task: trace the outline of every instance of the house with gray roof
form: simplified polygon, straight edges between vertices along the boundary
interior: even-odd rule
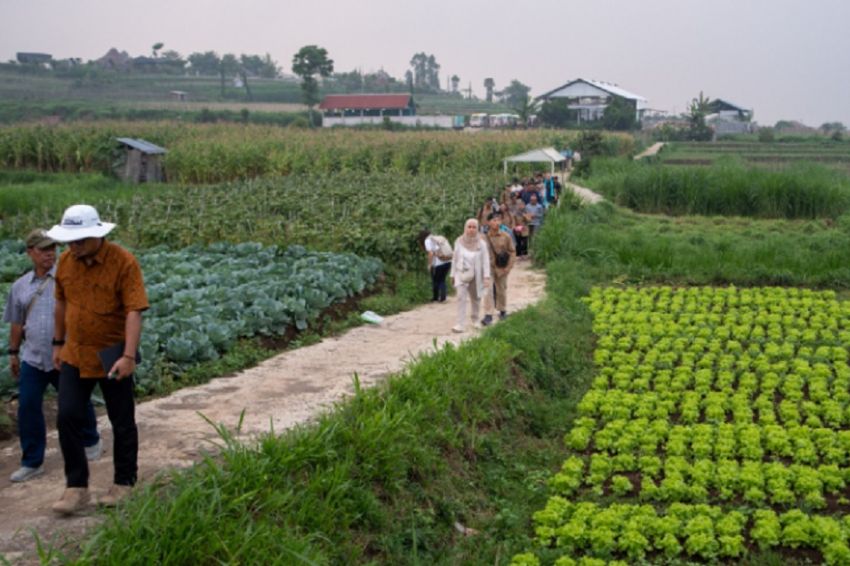
[[[602,118],[607,107],[617,98],[624,100],[634,108],[636,121],[640,121],[644,110],[649,106],[646,98],[626,90],[617,85],[600,81],[579,78],[569,82],[537,97],[536,100],[541,101],[564,100],[570,110],[576,111],[578,123],[595,121]]]

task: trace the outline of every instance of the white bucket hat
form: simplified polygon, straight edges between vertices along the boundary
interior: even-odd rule
[[[103,237],[115,228],[115,223],[101,222],[97,210],[89,205],[82,204],[71,206],[64,211],[61,224],[53,226],[47,233],[48,237],[59,242],[68,242],[80,240],[87,238],[96,238]]]

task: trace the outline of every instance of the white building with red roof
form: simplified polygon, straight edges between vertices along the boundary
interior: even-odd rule
[[[369,125],[382,125],[387,121],[413,127],[419,126],[452,128],[454,124],[453,116],[417,116],[412,94],[392,94],[382,93],[380,94],[336,94],[326,95],[318,108],[323,112],[322,127]]]

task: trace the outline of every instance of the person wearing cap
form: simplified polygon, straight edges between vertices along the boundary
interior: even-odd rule
[[[95,208],[88,205],[73,205],[66,210],[59,225],[54,226],[47,234],[51,239],[68,243],[69,248],[60,257],[56,271],[53,352],[54,365],[60,372],[57,422],[61,449],[65,463],[66,488],[60,500],[53,505],[54,512],[68,515],[81,510],[90,502],[89,471],[83,448],[83,427],[85,407],[96,384],[100,386],[113,432],[114,477],[108,493],[98,499],[101,505],[113,506],[130,491],[137,478],[138,436],[135,415],[133,376],[142,327],[142,312],[149,307],[140,266],[135,256],[120,246],[104,238],[116,225],[101,221]]]
[[[10,481],[23,482],[43,474],[46,443],[46,428],[43,410],[43,398],[47,386],[51,385],[58,390],[59,372],[53,368],[51,343],[54,329],[54,288],[56,249],[56,242],[46,236],[44,230],[33,230],[25,241],[26,251],[32,262],[33,268],[14,282],[8,294],[3,321],[11,324],[8,353],[11,375],[19,382],[18,425],[22,455],[20,468],[11,474]],[[101,455],[102,447],[93,406],[90,401],[86,407],[85,421],[82,428],[83,442],[87,459],[96,461]]]

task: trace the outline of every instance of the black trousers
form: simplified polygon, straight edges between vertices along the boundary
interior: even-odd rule
[[[529,237],[517,235],[516,238],[516,253],[518,257],[527,255],[528,251],[528,243]]]
[[[79,368],[63,363],[60,370],[59,383],[57,426],[60,444],[64,460],[67,487],[88,487],[89,473],[88,463],[85,455],[83,430],[85,426],[87,405],[95,385],[99,384],[106,406],[113,434],[114,484],[134,486],[137,478],[138,434],[135,418],[134,387],[132,376],[119,380],[100,378],[80,378]]]
[[[445,301],[447,294],[446,278],[451,268],[451,262],[449,262],[439,266],[431,268],[432,284],[432,300],[437,301]]]

